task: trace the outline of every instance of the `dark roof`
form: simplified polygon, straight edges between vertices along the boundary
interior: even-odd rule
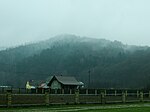
[[[75,78],[76,77],[64,76],[53,76],[53,77],[50,81],[50,83],[52,79],[55,78],[56,78],[58,82],[62,83],[64,85],[82,85],[80,81],[79,83]]]

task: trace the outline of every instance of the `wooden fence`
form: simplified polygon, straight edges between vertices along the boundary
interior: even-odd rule
[[[35,89],[31,90],[21,89],[9,89],[11,90],[6,90],[0,91],[0,106],[5,106],[9,107],[14,106],[22,106],[41,105],[60,104],[79,104],[93,103],[93,104],[97,103],[101,104],[114,103],[119,103],[138,102],[150,102],[150,91],[148,90],[118,90],[106,89],[108,90],[102,89],[89,89],[71,90],[60,90],[42,89]]]

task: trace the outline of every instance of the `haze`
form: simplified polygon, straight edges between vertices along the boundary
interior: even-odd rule
[[[150,6],[150,0],[0,0],[0,46],[12,46],[22,44],[28,42],[32,42],[47,39],[56,35],[65,34],[73,34],[81,36],[93,37],[94,38],[104,38],[110,40],[116,40],[121,41],[125,44],[142,45],[150,45],[150,9],[149,4]]]

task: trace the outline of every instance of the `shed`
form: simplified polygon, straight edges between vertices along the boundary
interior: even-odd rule
[[[84,83],[77,81],[75,77],[67,76],[53,76],[50,81],[49,81],[47,85],[52,89],[76,89],[84,85],[82,84]]]

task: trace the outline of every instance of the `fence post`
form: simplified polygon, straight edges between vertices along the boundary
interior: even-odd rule
[[[72,94],[72,89],[70,89],[70,94]]]
[[[107,92],[105,89],[104,94],[106,97]]]
[[[126,92],[122,92],[122,102],[125,103],[126,101]]]
[[[76,89],[75,94],[75,104],[79,104],[79,89]]]
[[[88,89],[86,89],[86,94],[88,94]]]
[[[21,93],[21,89],[19,87],[18,93],[20,94]]]
[[[143,92],[141,90],[140,95],[140,102],[143,102]]]
[[[54,89],[54,93],[57,94],[57,89]]]
[[[28,90],[26,87],[25,92],[28,93],[29,89]]]
[[[64,94],[64,89],[62,89],[62,94]]]
[[[6,92],[5,91],[3,87],[2,89],[2,93]]]
[[[97,89],[95,89],[95,95],[97,95]]]
[[[42,88],[42,94],[44,94],[44,88]]]
[[[127,97],[128,95],[128,91],[126,89],[125,94]]]
[[[45,105],[48,106],[49,106],[50,101],[49,92],[47,91],[45,91]]]
[[[38,94],[38,88],[36,88],[36,94]]]
[[[139,98],[139,91],[137,89],[137,98]]]
[[[150,97],[150,90],[149,92],[149,99]]]
[[[117,91],[115,89],[115,96],[117,96]]]
[[[12,90],[7,90],[7,107],[11,107],[12,103]]]
[[[51,95],[51,88],[48,88],[48,91]],[[47,91],[46,89],[45,92]]]
[[[101,103],[104,104],[106,103],[105,91],[103,92],[101,92]]]

